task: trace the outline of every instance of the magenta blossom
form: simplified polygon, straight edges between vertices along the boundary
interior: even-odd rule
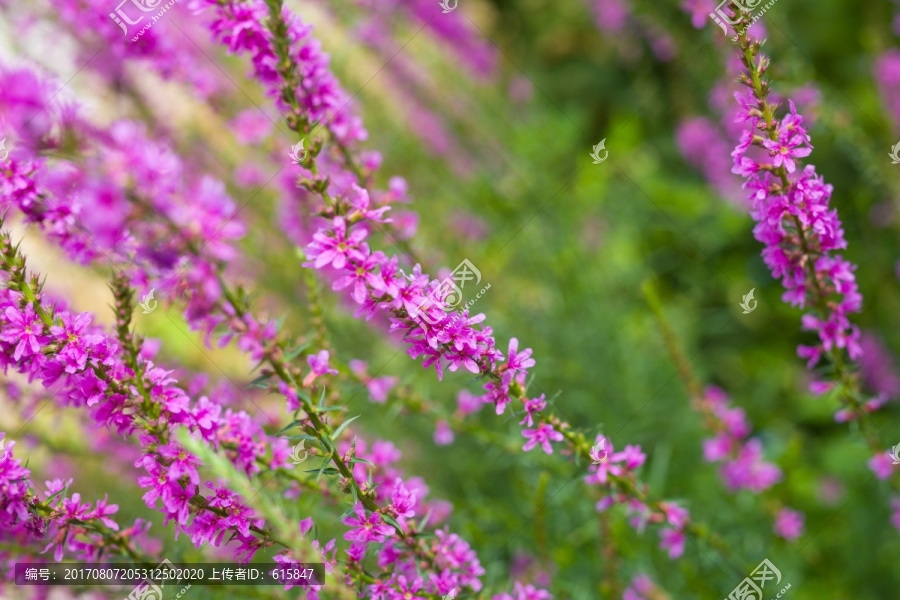
[[[802,513],[784,507],[777,515],[774,527],[774,532],[788,541],[792,541],[802,535],[804,527],[804,517]]]
[[[540,443],[545,453],[552,454],[553,450],[550,443],[552,441],[562,441],[564,438],[563,434],[557,431],[550,425],[546,423],[540,423],[537,429],[523,429],[523,436],[529,440],[523,446],[523,451],[529,451],[538,444]]]
[[[48,339],[43,333],[43,324],[39,316],[35,313],[32,303],[28,303],[23,311],[14,306],[6,307],[5,315],[8,322],[0,335],[0,340],[16,346],[13,355],[14,360],[18,360],[24,356],[29,356],[39,353],[42,345]]]
[[[385,541],[386,537],[393,536],[395,531],[393,527],[382,522],[381,514],[375,512],[368,514],[362,503],[357,503],[354,509],[355,516],[349,516],[343,520],[344,524],[354,528],[344,533],[344,539],[351,541],[357,541],[365,543],[374,542],[381,543]]]
[[[327,374],[338,374],[338,371],[329,367],[329,360],[330,356],[328,350],[320,350],[317,354],[307,356],[308,363],[311,368],[311,372],[303,379],[303,386],[308,387],[314,382],[317,377]]]

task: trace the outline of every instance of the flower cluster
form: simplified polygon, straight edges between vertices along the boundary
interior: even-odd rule
[[[757,439],[747,439],[750,433],[750,427],[743,409],[730,407],[727,396],[722,389],[709,385],[699,403],[699,411],[709,420],[709,428],[717,433],[715,437],[705,440],[703,444],[704,459],[709,462],[721,462],[720,475],[730,491],[745,489],[760,493],[782,479],[782,471],[775,465],[764,461],[762,457],[762,443]]]
[[[260,443],[262,429],[245,414],[225,409],[203,396],[194,406],[165,370],[144,359],[130,365],[128,354],[113,337],[92,326],[90,313],[54,312],[48,305],[38,302],[32,284],[24,283],[24,263],[11,245],[7,234],[3,240],[3,270],[12,277],[0,292],[0,324],[4,333],[0,340],[0,364],[57,389],[55,397],[61,405],[87,408],[95,421],[123,435],[136,435],[145,452],[134,464],[147,474],[137,478],[138,485],[146,490],[143,498],[149,508],[156,508],[159,501],[167,522],[173,519],[178,530],[187,532],[197,547],[206,543],[221,544],[226,532],[232,531],[237,542],[236,555],[248,559],[262,544],[250,532],[250,528],[259,528],[263,522],[228,489],[207,485],[216,496],[210,501],[199,492],[199,460],[170,438],[173,428],[183,427],[193,432],[213,447],[227,446],[234,449],[227,452],[235,465],[250,474],[259,471],[258,460],[264,460],[268,443]]]
[[[45,482],[46,498],[42,500],[31,484],[31,473],[14,454],[15,442],[0,434],[0,522],[2,538],[26,542],[30,539],[49,541],[42,552],[53,550],[53,559],[59,563],[67,550],[79,561],[96,561],[107,549],[134,558],[139,554],[138,541],[150,527],[150,523],[137,519],[133,526],[121,531],[118,523],[110,517],[118,511],[118,505],[109,504],[106,497],[93,504],[82,501],[79,493],[66,494],[73,480],[64,481],[60,479]]]
[[[95,419],[125,435],[137,433],[145,452],[134,464],[147,473],[137,479],[146,492],[143,498],[151,508],[160,504],[167,521],[175,521],[176,530],[188,533],[195,545],[220,545],[229,531],[236,555],[246,560],[269,539],[261,519],[222,483],[205,482],[210,494],[204,495],[199,488],[198,459],[170,438],[170,429],[183,426],[213,448],[227,455],[235,466],[251,475],[259,472],[260,464],[273,469],[283,465],[286,453],[284,440],[266,440],[258,424],[245,414],[226,409],[202,396],[194,407],[166,370],[154,366],[140,349],[141,359],[129,361],[128,353],[97,328],[90,328],[91,315],[52,311],[46,306],[36,309],[16,299],[21,307],[8,315],[8,350],[23,370],[28,359],[40,353],[43,359],[30,362],[30,368],[44,378],[45,361],[56,365],[56,355],[44,352],[47,343],[60,340],[59,357],[67,362],[53,370],[70,391],[61,396],[63,402],[77,406],[89,406]],[[410,481],[398,483],[386,514],[402,523],[418,510],[431,515],[425,523],[437,521],[447,508],[440,505],[423,508],[415,503],[416,491],[409,492]],[[449,540],[447,565],[467,565],[456,584],[478,587],[477,577],[483,572],[465,542],[446,531]],[[227,307],[218,302],[208,302],[203,310],[188,311],[188,320],[221,319],[221,311],[231,308],[225,342],[240,329],[233,322],[255,323],[251,316],[229,300]],[[198,229],[176,217],[196,212],[194,203],[170,201],[160,213],[166,217],[163,228],[154,231],[159,239],[164,231],[169,239],[181,239],[183,229],[191,231]],[[329,367],[327,350],[307,356],[310,370],[301,387],[311,387],[319,376],[337,372]],[[35,195],[31,202],[7,202],[25,212],[53,197],[50,192],[34,182]],[[259,346],[248,345],[239,337],[238,347],[258,359],[262,348],[271,345],[271,336],[258,338]],[[300,409],[297,386],[281,383],[278,388],[285,393],[291,410]],[[227,296],[216,263],[207,262],[207,276],[216,282],[215,294]],[[55,220],[44,210],[38,223],[49,232],[57,230]],[[134,265],[140,273],[147,273],[149,261],[139,252]],[[151,424],[135,418],[134,410],[156,412]],[[8,249],[8,267],[23,267],[10,245]],[[355,475],[357,488],[367,486],[368,474],[364,471]],[[123,252],[115,235],[110,236],[109,247],[112,252]],[[75,234],[83,230],[74,219],[66,223]],[[181,251],[189,253],[200,244],[185,244]],[[398,557],[410,543],[411,538],[402,540]],[[206,245],[216,249],[216,240],[207,235]],[[101,356],[97,348],[109,345],[109,354]],[[361,549],[358,544],[350,548],[351,556]],[[110,161],[115,156],[115,147],[107,152]],[[120,315],[131,310],[120,303]],[[136,172],[144,161],[136,159]],[[264,458],[271,447],[272,460]],[[166,181],[160,174],[154,182]],[[193,290],[184,290],[190,300]],[[110,190],[118,188],[112,180]],[[55,240],[65,247],[64,239]],[[415,564],[415,550],[410,563]],[[461,556],[472,556],[463,562]]]
[[[667,526],[660,530],[660,548],[667,550],[670,558],[677,558],[683,554],[686,531],[690,519],[688,511],[670,502],[664,502],[653,505],[640,499],[638,494],[633,493],[637,486],[635,472],[647,460],[639,445],[628,445],[621,451],[615,453],[612,442],[604,436],[598,435],[595,441],[597,446],[603,447],[607,453],[608,460],[589,466],[589,474],[584,479],[587,484],[604,488],[609,493],[597,501],[595,508],[601,513],[616,504],[624,505],[628,514],[632,515],[629,521],[634,528],[640,531],[649,523],[660,523]]]
[[[858,328],[850,322],[849,315],[860,311],[862,300],[854,277],[855,266],[834,252],[847,247],[837,210],[829,206],[833,188],[818,175],[812,165],[800,166],[800,160],[810,155],[812,148],[808,134],[793,102],[789,100],[789,111],[781,120],[774,117],[773,108],[766,99],[768,85],[759,78],[768,60],[763,57],[757,62],[753,43],[748,40],[743,61],[748,73],[742,73],[741,81],[749,88],[743,93],[734,93],[741,110],[738,117],[746,128],[732,154],[734,161],[733,172],[744,177],[749,200],[752,205],[751,215],[757,222],[753,235],[765,245],[762,255],[774,278],[780,279],[785,289],[783,300],[808,311],[802,318],[803,329],[816,332],[820,341],[814,345],[801,345],[797,350],[812,369],[825,354],[832,356],[835,364],[840,364],[839,352],[845,351],[852,361],[861,356]]]
[[[361,185],[368,180],[354,167],[352,147],[334,135],[331,154],[323,151],[312,161],[302,161],[298,166],[301,187],[325,200],[324,206],[312,207],[310,211],[327,219],[305,248],[306,266],[315,269],[334,282],[333,288],[350,290],[349,299],[357,305],[356,316],[371,319],[379,313],[389,316],[391,332],[401,331],[407,344],[407,353],[413,358],[423,357],[422,366],[429,368],[433,366],[441,379],[445,368],[453,372],[461,367],[472,373],[488,376],[482,402],[493,404],[498,415],[515,399],[524,407],[525,451],[539,445],[547,453],[552,453],[552,442],[567,441],[577,447],[577,453],[587,455],[587,449],[581,447],[567,424],[541,414],[546,402],[542,396],[531,399],[524,395],[528,369],[535,364],[529,348],[520,352],[516,338],[510,340],[506,360],[496,347],[491,328],[482,325],[485,315],[470,316],[467,307],[458,314],[447,312],[455,307],[447,293],[456,289],[452,279],[431,279],[417,263],[408,276],[400,268],[400,257],[372,250],[367,243],[371,231],[390,221],[383,217],[390,204],[403,196],[394,191],[371,193]],[[292,97],[295,83],[290,73],[304,70],[308,56],[286,53],[281,81],[267,80],[267,72],[259,66],[286,41],[293,39],[288,31],[298,20],[286,10],[269,14],[267,29],[248,22],[229,2],[218,3],[214,31],[255,31],[252,43],[237,44],[233,35],[218,33],[217,38],[236,53],[249,49],[257,78],[272,90],[280,85],[281,97]],[[641,506],[641,521],[667,523],[671,528],[662,531],[663,545],[673,558],[681,555],[688,521],[686,512],[672,504],[657,505],[656,513],[639,500],[631,470],[612,477],[619,498]],[[306,131],[301,108],[280,105],[290,127],[297,131]],[[439,423],[435,441],[448,444],[452,439],[452,431]],[[243,10],[254,3],[241,5]]]
[[[255,78],[263,85],[282,111],[290,111],[294,117],[308,123],[327,122],[329,129],[341,143],[347,144],[366,139],[367,135],[360,119],[349,110],[350,98],[341,88],[329,68],[329,56],[322,51],[320,42],[311,35],[312,29],[286,8],[282,8],[281,15],[287,47],[279,50],[273,43],[273,33],[265,26],[271,15],[265,0],[235,1],[199,0],[198,9],[204,6],[214,9],[214,19],[208,26],[215,40],[237,55],[249,54],[253,65]],[[283,55],[302,61],[293,73],[286,73],[280,65]],[[284,85],[291,85],[292,96],[287,98],[280,92]]]
[[[15,208],[80,262],[110,261],[125,273],[113,279],[117,321],[115,337],[92,325],[92,316],[48,301],[36,279],[27,280],[24,260],[4,237],[3,269],[7,285],[0,300],[0,360],[3,366],[60,389],[59,404],[84,408],[96,423],[134,439],[142,452],[134,462],[147,506],[156,508],[197,546],[230,544],[237,557],[248,560],[259,549],[279,542],[270,527],[226,481],[200,481],[201,459],[178,441],[177,431],[228,459],[232,467],[252,478],[263,470],[279,471],[287,459],[287,442],[268,436],[258,420],[194,389],[178,387],[173,372],[155,364],[154,350],[129,331],[134,287],[163,290],[170,299],[184,299],[188,324],[235,346],[262,367],[258,386],[282,394],[302,437],[318,443],[328,460],[319,471],[354,500],[343,517],[348,586],[366,584],[369,597],[396,600],[447,594],[464,587],[478,593],[484,569],[468,543],[445,527],[423,536],[447,517],[446,503],[424,501],[428,491],[421,479],[403,475],[391,465],[400,455],[391,444],[344,441],[348,423],[333,424],[324,388],[333,370],[328,350],[288,349],[273,323],[254,317],[242,291],[233,292],[226,283],[225,264],[243,266],[232,243],[244,233],[235,206],[218,180],[193,175],[203,167],[181,158],[133,122],[120,121],[105,129],[81,121],[76,112],[54,105],[46,90],[29,84],[12,104],[12,122],[25,125],[27,104],[50,105],[50,112],[22,135],[11,161],[0,166],[3,208]],[[321,125],[330,140],[311,140],[309,156],[291,169],[303,190],[324,200],[324,205],[309,206],[308,217],[324,219],[318,232],[304,240],[307,263],[356,303],[358,316],[385,316],[407,342],[407,353],[438,373],[463,369],[487,379],[484,396],[460,398],[460,413],[474,412],[473,403],[493,404],[498,415],[511,405],[521,418],[525,452],[537,447],[551,454],[555,443],[567,442],[581,459],[588,453],[567,424],[545,414],[546,398],[526,396],[527,373],[536,361],[511,338],[505,359],[482,315],[451,315],[446,280],[433,279],[417,264],[408,277],[400,268],[400,258],[369,248],[371,232],[392,222],[384,217],[391,205],[405,197],[405,185],[394,179],[386,192],[373,191],[370,178],[380,159],[356,151],[355,144],[367,137],[361,121],[347,107],[349,96],[339,86],[310,27],[274,0],[195,0],[193,6],[211,8],[213,38],[233,53],[250,55],[254,78],[262,83],[296,133],[310,133]],[[652,501],[634,475],[646,458],[638,446],[628,446],[591,471],[588,483],[609,489],[597,509],[624,503],[638,529],[652,522],[663,524],[661,545],[673,558],[681,555],[689,525],[687,511],[671,503]],[[549,600],[549,592],[517,582],[511,594],[498,595],[498,600]],[[321,546],[316,539],[312,556],[323,561],[329,574],[338,570],[336,539]],[[395,382],[370,378],[362,368],[355,369],[375,400],[385,399]],[[234,124],[245,140],[261,139],[268,127],[244,118]],[[371,551],[384,574],[374,581],[362,564]],[[279,555],[280,562],[293,562],[298,546]],[[441,444],[453,436],[448,426],[439,427]],[[311,518],[298,524],[301,536],[311,531]],[[156,36],[141,38],[148,53]],[[321,392],[318,406],[310,401],[311,390]],[[75,500],[74,514],[89,515]]]

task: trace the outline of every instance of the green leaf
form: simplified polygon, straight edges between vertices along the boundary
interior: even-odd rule
[[[417,531],[423,531],[423,530],[433,511],[429,510],[417,526]]]
[[[397,530],[402,532],[402,528],[396,520],[392,517],[390,515],[382,514],[381,517],[384,521],[397,529]]]
[[[302,344],[296,348],[292,350],[285,355],[285,361],[290,362],[299,355],[311,345],[311,342],[307,342]]]
[[[342,521],[349,516],[355,512],[355,505],[349,508],[349,509],[339,516],[338,521]]]
[[[328,467],[330,463],[330,458],[326,458],[319,469],[317,474],[316,481],[318,481],[323,473],[325,472]]]
[[[247,387],[254,388],[266,388],[267,386],[262,383],[270,379],[270,375],[261,375],[249,383]]]
[[[320,442],[324,445],[330,456],[335,453],[335,448],[331,440],[327,436],[321,438]]]
[[[347,420],[340,425],[337,430],[332,433],[331,438],[332,441],[337,441],[340,436],[350,423],[362,415],[358,415]]]
[[[284,433],[290,429],[300,424],[300,420],[294,420],[286,426],[274,434],[274,437],[277,437]],[[288,438],[291,439],[293,438]]]
[[[354,457],[350,461],[350,465],[353,465],[357,463],[362,463],[374,467],[375,465],[369,461],[368,460]]]
[[[324,386],[321,391],[321,393],[317,408],[324,409],[325,405],[326,388]]]

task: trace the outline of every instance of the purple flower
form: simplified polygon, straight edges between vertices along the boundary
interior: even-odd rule
[[[371,203],[368,191],[360,187],[355,182],[351,187],[352,194],[348,199],[350,203],[357,211],[350,214],[350,219],[361,218],[380,223],[391,223],[392,219],[384,219],[383,214],[392,207],[386,206],[373,210],[369,207]]]
[[[383,404],[386,402],[390,390],[396,386],[398,379],[392,376],[384,376],[370,379],[366,384],[371,400],[376,403]]]
[[[885,480],[890,478],[893,468],[893,460],[889,452],[880,452],[870,459],[868,463],[869,468],[873,471],[878,479]]]
[[[444,446],[451,444],[454,440],[454,434],[446,420],[441,419],[437,421],[434,436],[435,445]]]
[[[533,427],[533,415],[543,410],[546,406],[544,394],[541,394],[538,398],[530,399],[526,399],[524,402],[525,418],[518,425],[523,425],[527,424],[529,427]]]
[[[381,275],[374,271],[386,258],[382,252],[378,251],[358,259],[351,260],[345,267],[346,274],[335,282],[331,288],[336,291],[352,285],[351,297],[358,304],[364,304],[370,292],[377,296],[384,294],[386,290],[386,285]]]
[[[523,429],[523,436],[529,440],[523,446],[523,451],[529,451],[539,443],[540,443],[545,453],[552,454],[553,450],[550,443],[552,441],[562,441],[564,438],[563,434],[557,431],[550,425],[546,423],[540,423],[537,429]]]
[[[536,364],[534,359],[530,358],[532,354],[532,349],[528,348],[519,353],[518,350],[518,340],[515,338],[511,338],[508,347],[508,369],[512,371],[525,371]]]
[[[230,123],[232,129],[239,142],[243,144],[257,144],[266,138],[271,132],[273,128],[272,122],[264,112],[257,108],[242,110]]]
[[[328,350],[320,350],[317,354],[307,356],[308,363],[311,368],[311,372],[303,379],[303,386],[308,387],[314,382],[317,377],[327,374],[338,374],[338,371],[329,367],[329,360],[330,356]]]
[[[355,516],[349,516],[342,521],[345,525],[354,528],[344,533],[344,539],[351,541],[358,541],[367,544],[373,541],[379,543],[383,542],[386,538],[394,535],[395,531],[393,527],[382,522],[381,514],[375,512],[368,514],[362,503],[357,503],[354,509]]]
[[[69,373],[75,373],[84,369],[89,355],[88,347],[103,340],[101,336],[84,336],[92,319],[91,313],[81,313],[74,317],[69,312],[63,312],[59,315],[64,325],[50,327],[50,331],[55,339],[65,344],[59,355],[66,363],[65,371]]]
[[[623,600],[649,600],[654,594],[656,587],[648,576],[644,574],[638,574],[632,579],[631,586],[624,591],[623,596]]]
[[[811,148],[805,146],[808,142],[808,137],[797,133],[790,133],[783,128],[779,131],[777,140],[763,140],[763,146],[770,151],[770,155],[773,157],[773,163],[776,168],[784,165],[788,173],[794,173],[797,168],[793,158],[803,158],[811,154]]]
[[[660,541],[660,549],[667,550],[670,559],[675,559],[681,556],[684,551],[685,535],[683,530],[666,528],[659,531]]]
[[[610,457],[612,462],[625,462],[625,468],[628,470],[633,470],[641,466],[646,461],[646,454],[642,453],[640,445],[627,445],[623,451],[614,454]]]
[[[4,313],[7,323],[3,324],[3,329],[0,335],[0,340],[15,345],[13,359],[17,361],[23,358],[40,352],[42,344],[47,341],[47,336],[43,335],[43,324],[39,316],[35,313],[32,303],[28,303],[23,311],[17,307],[11,306],[7,307]]]
[[[417,490],[409,491],[400,478],[396,478],[393,492],[391,498],[392,505],[398,517],[409,518],[413,518],[415,514],[414,508],[417,500]]]
[[[118,523],[107,517],[118,512],[118,506],[114,504],[111,505],[107,504],[108,497],[104,496],[103,500],[98,500],[94,510],[90,512],[87,516],[88,519],[97,519],[109,528],[117,531],[119,528]]]
[[[418,595],[417,592],[423,588],[424,582],[420,577],[416,577],[410,583],[404,575],[399,575],[396,583],[397,589],[388,591],[388,597],[392,600],[428,600],[427,597]]]
[[[464,416],[477,412],[481,409],[483,403],[481,397],[476,396],[464,388],[458,393],[457,400],[457,409],[460,414]]]
[[[319,270],[328,264],[339,270],[344,268],[348,260],[365,261],[366,257],[362,250],[362,242],[367,236],[367,232],[361,228],[357,228],[348,235],[346,221],[341,217],[335,217],[332,222],[333,227],[328,233],[321,231],[313,235],[313,242],[307,247],[307,256],[315,261],[310,265]]]
[[[804,527],[804,517],[802,513],[786,508],[780,510],[776,517],[776,521],[774,527],[774,532],[788,541],[792,541],[802,535]]]
[[[167,490],[163,503],[163,507],[167,512],[164,524],[168,523],[169,519],[174,519],[177,524],[183,527],[188,524],[188,520],[190,508],[190,501],[194,494],[179,483],[170,483]],[[193,486],[188,487],[193,488]]]
[[[161,456],[171,460],[168,469],[168,474],[169,480],[175,482],[185,475],[195,486],[199,484],[199,475],[196,468],[199,464],[199,459],[189,453],[179,445],[175,443],[171,443],[159,447],[158,451]]]

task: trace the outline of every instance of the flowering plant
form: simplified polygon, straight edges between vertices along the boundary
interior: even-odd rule
[[[42,597],[43,588],[20,580],[15,564],[217,562],[321,566],[316,582],[248,586],[253,597],[539,600],[586,596],[656,599],[715,595],[769,551],[792,581],[813,580],[821,567],[790,558],[814,539],[859,473],[872,473],[882,486],[867,508],[900,530],[900,477],[883,430],[898,390],[891,355],[863,313],[863,261],[854,258],[845,207],[811,162],[819,150],[803,103],[770,90],[770,59],[762,54],[761,22],[733,9],[728,82],[715,84],[711,112],[725,112],[723,125],[696,114],[661,130],[712,183],[703,193],[728,197],[691,226],[690,211],[671,217],[655,198],[662,188],[697,190],[675,171],[651,177],[639,161],[616,163],[627,137],[609,133],[604,160],[559,161],[587,135],[565,107],[532,98],[539,85],[511,58],[490,16],[458,3],[411,0],[294,6],[281,0],[186,0],[182,3],[43,0],[28,8],[0,2],[5,18],[25,33],[52,26],[71,47],[76,66],[68,83],[24,40],[14,49],[21,60],[0,62],[0,400],[0,508],[3,593]],[[765,266],[782,288],[786,308],[768,334],[764,377],[742,360],[754,343],[747,338],[708,353],[681,320],[706,300],[679,301],[680,285],[734,288],[735,267],[674,272],[658,249],[691,263],[693,248]],[[691,24],[668,27],[637,0],[582,5],[619,67],[674,65]],[[750,389],[755,377],[767,396],[783,395],[789,408],[815,396],[835,406],[834,418],[814,421],[847,449],[863,445],[840,478],[801,450],[805,441],[825,449],[819,432],[795,413],[774,416]],[[772,287],[760,279],[760,311],[730,301],[718,314],[774,318]],[[776,342],[796,329],[808,374]],[[552,114],[554,135],[540,134],[540,151],[513,142],[539,133]],[[497,108],[520,108],[528,127],[492,117]],[[530,16],[523,26],[553,30],[559,17]],[[641,197],[640,208],[609,207],[605,197]],[[744,243],[737,218],[762,245],[761,254]],[[731,532],[752,520],[746,543]],[[529,69],[547,58],[525,53]],[[122,595],[96,584],[98,597]],[[499,20],[501,7],[479,3]],[[535,205],[529,185],[547,196]]]

